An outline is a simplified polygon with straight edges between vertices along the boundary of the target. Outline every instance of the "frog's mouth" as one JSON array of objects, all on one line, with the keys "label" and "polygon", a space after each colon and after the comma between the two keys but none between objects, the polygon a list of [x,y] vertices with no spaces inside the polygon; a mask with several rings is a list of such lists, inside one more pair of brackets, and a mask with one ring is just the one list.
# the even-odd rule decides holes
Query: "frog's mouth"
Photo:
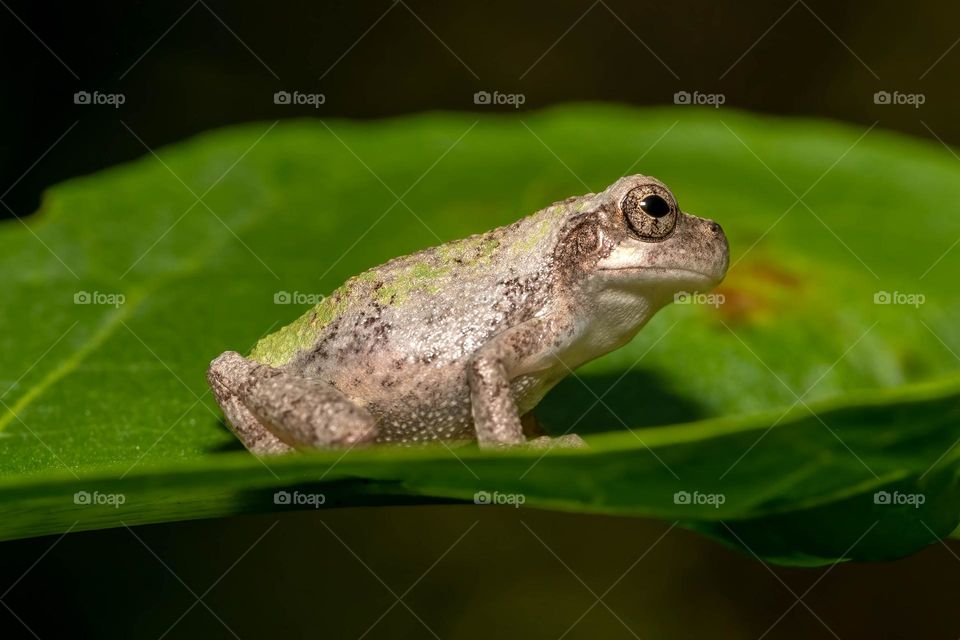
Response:
[{"label": "frog's mouth", "polygon": [[715,287],[722,281],[725,274],[713,274],[682,267],[643,266],[641,267],[628,267],[606,268],[599,270],[621,279],[633,281],[638,285],[642,285],[646,283],[668,284],[680,286],[695,286],[699,288],[709,289]]}]

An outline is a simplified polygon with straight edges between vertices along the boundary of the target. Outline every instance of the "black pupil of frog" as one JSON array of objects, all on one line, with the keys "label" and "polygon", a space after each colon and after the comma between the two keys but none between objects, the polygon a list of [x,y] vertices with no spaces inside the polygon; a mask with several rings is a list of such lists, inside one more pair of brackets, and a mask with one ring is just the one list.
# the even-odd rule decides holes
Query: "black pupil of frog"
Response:
[{"label": "black pupil of frog", "polygon": [[641,210],[652,217],[659,218],[666,216],[670,213],[670,206],[665,199],[657,195],[649,195],[639,202],[639,206]]}]

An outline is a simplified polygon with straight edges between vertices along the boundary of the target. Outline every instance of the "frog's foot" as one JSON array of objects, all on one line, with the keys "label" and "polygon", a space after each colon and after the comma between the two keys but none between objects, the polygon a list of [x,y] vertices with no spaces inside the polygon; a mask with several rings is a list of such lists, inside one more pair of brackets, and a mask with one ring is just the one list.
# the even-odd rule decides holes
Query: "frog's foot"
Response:
[{"label": "frog's foot", "polygon": [[566,434],[558,437],[542,436],[531,439],[527,441],[526,445],[535,448],[585,448],[589,445],[579,436],[575,434]]},{"label": "frog's foot", "polygon": [[[375,439],[377,431],[374,419],[366,410],[354,404],[331,385],[320,380],[295,376],[273,367],[248,360],[234,352],[226,352],[211,363],[208,378],[216,391],[218,385],[225,387],[237,403],[253,417],[259,425],[288,451],[292,448],[305,449],[348,447],[369,443]],[[228,415],[235,432],[254,454],[263,451],[266,443],[254,442],[254,448],[248,444],[250,434],[242,434],[243,429],[233,422],[233,417]],[[226,403],[220,402],[227,413]],[[275,447],[271,442],[266,448]]]}]

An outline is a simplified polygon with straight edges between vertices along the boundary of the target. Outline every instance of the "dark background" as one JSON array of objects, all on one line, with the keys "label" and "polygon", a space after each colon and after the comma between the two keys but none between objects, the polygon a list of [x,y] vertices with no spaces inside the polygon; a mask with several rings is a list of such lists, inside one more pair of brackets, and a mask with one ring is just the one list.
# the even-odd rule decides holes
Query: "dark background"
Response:
[{"label": "dark background", "polygon": [[[508,2],[347,1],[279,2],[110,2],[56,3],[2,0],[0,14],[4,90],[0,99],[0,217],[30,216],[48,185],[130,159],[207,129],[242,122],[299,116],[373,118],[427,110],[474,110],[473,93],[480,90],[525,94],[524,110],[570,101],[613,101],[634,104],[671,104],[676,90],[724,94],[727,108],[871,124],[949,143],[959,141],[960,4],[946,2],[702,1]],[[772,568],[663,522],[461,506],[345,509],[81,533],[0,544],[0,637],[160,637],[200,595],[204,598],[163,637],[360,637],[409,588],[403,602],[390,610],[365,637],[433,637],[489,637],[496,634],[557,638],[617,579],[627,574],[565,637],[956,638],[960,631],[955,595],[960,585],[960,546],[935,546],[909,559],[882,565],[841,565],[813,570]],[[278,90],[324,93],[327,102],[317,109],[273,104]],[[874,104],[873,93],[880,90],[924,94],[921,108]],[[73,94],[78,91],[124,94],[123,106],[74,105]]]},{"label": "dark background", "polygon": [[[21,217],[33,212],[43,187],[139,156],[145,151],[120,119],[153,148],[208,129],[241,122],[297,116],[371,118],[428,110],[474,110],[474,91],[523,92],[527,110],[567,101],[614,101],[635,104],[670,104],[677,90],[724,93],[727,106],[779,114],[831,118],[894,129],[951,142],[960,139],[957,90],[960,49],[960,10],[956,3],[929,1],[707,1],[634,2],[618,0],[517,2],[508,0],[464,3],[414,0],[393,6],[390,0],[276,2],[37,2],[4,0],[0,21],[5,88],[0,108],[5,125],[0,148],[0,194],[16,183],[2,199]],[[927,102],[919,109],[873,104],[873,93],[880,90],[924,93]],[[318,109],[273,104],[274,91],[323,92],[328,100]],[[124,93],[127,102],[120,108],[73,104],[73,93],[80,90]],[[76,122],[76,126],[18,183],[18,178]]]}]

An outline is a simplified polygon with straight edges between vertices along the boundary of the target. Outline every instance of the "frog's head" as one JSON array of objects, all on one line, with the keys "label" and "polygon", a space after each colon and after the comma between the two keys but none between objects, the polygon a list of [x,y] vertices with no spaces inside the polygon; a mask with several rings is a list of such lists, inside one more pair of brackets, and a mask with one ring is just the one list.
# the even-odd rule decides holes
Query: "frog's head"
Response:
[{"label": "frog's head", "polygon": [[706,291],[719,284],[726,274],[729,258],[727,239],[718,223],[682,212],[673,194],[663,183],[649,176],[635,175],[622,178],[601,193],[586,197],[580,214],[571,220],[566,232],[565,253],[588,290],[613,293],[620,298],[643,299],[646,307],[655,309],[672,300],[676,293]]}]

